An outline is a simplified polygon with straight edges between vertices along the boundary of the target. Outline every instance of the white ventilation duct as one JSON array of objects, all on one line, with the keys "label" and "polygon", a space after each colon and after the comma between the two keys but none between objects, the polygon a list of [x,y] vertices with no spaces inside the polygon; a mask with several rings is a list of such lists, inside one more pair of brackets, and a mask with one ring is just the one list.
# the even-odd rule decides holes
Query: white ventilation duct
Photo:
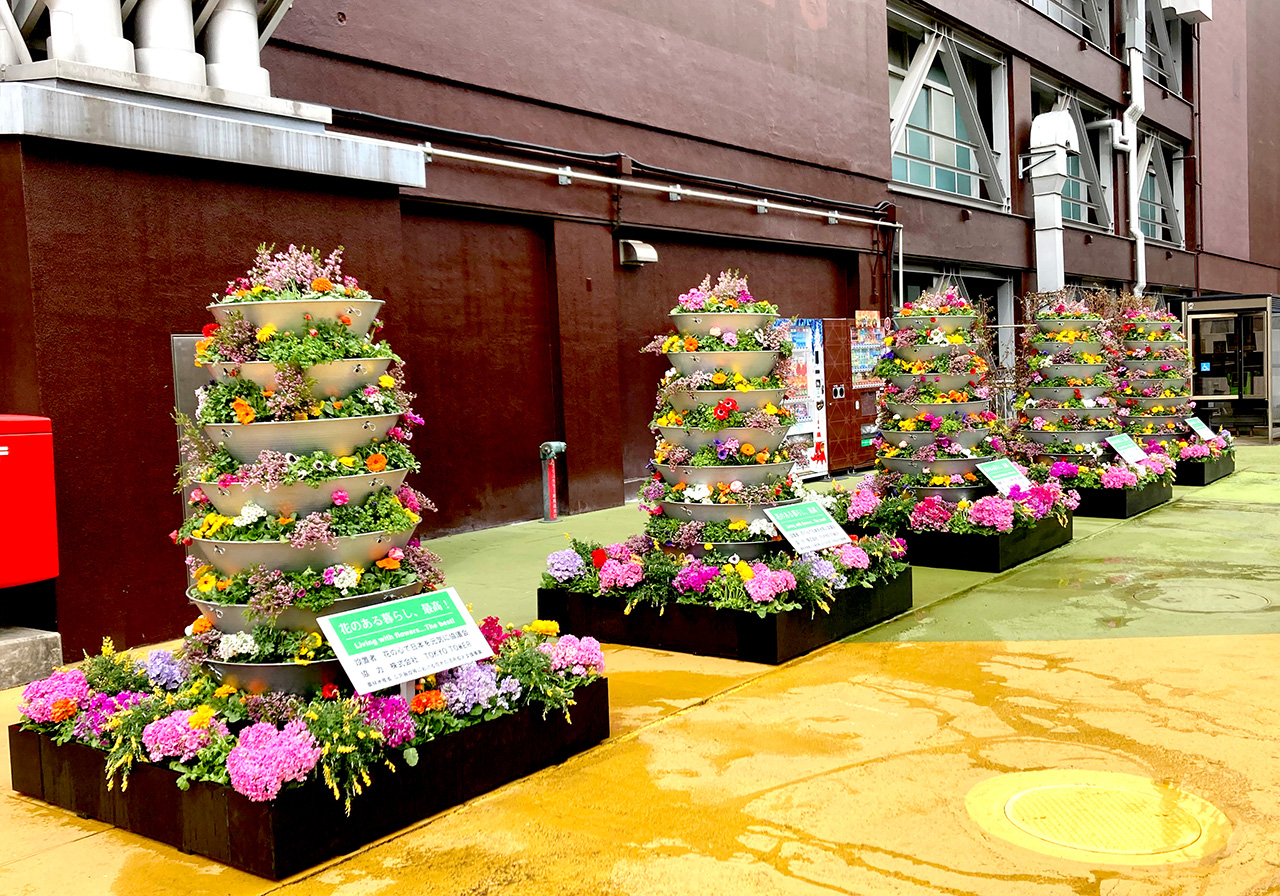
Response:
[{"label": "white ventilation duct", "polygon": [[1075,125],[1070,112],[1060,110],[1042,113],[1032,120],[1029,170],[1031,175],[1034,203],[1035,249],[1038,292],[1053,292],[1065,287],[1065,260],[1063,238],[1062,191],[1068,176],[1068,153],[1079,149]]},{"label": "white ventilation duct", "polygon": [[139,0],[134,17],[137,70],[143,74],[202,86],[206,84],[205,58],[195,51],[195,38],[191,0]]},{"label": "white ventilation duct", "polygon": [[1212,0],[1162,0],[1161,6],[1190,24],[1197,24],[1212,20]]},{"label": "white ventilation duct", "polygon": [[207,80],[210,87],[263,96],[270,96],[270,73],[260,66],[258,16],[256,0],[218,0],[204,31]]},{"label": "white ventilation duct", "polygon": [[132,72],[136,70],[133,44],[123,38],[121,0],[46,0],[49,12],[50,34],[47,42],[48,58],[72,61],[114,70]]}]

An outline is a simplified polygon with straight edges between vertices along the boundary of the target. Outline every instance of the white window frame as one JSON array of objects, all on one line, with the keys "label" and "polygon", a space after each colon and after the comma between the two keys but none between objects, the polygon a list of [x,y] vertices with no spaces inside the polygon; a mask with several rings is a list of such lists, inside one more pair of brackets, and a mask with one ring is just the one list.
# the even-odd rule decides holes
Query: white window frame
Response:
[{"label": "white window frame", "polygon": [[1135,0],[1145,4],[1144,65],[1144,76],[1158,86],[1182,96],[1181,70],[1182,54],[1182,35],[1181,20],[1170,11],[1165,10],[1160,0]]},{"label": "white window frame", "polygon": [[1105,0],[1022,0],[1028,5],[1078,36],[1105,50],[1109,49],[1110,43],[1109,12],[1106,7]]},{"label": "white window frame", "polygon": [[[1185,191],[1174,186],[1184,184],[1184,170],[1181,148],[1151,132],[1140,133],[1140,141],[1137,165],[1143,176],[1144,181],[1149,174],[1153,176],[1158,195],[1156,200],[1140,199],[1139,209],[1130,209],[1130,214],[1139,217],[1140,226],[1146,234],[1145,224],[1169,231],[1169,237],[1147,235],[1147,239],[1158,243],[1180,247],[1185,245],[1184,229]],[[1141,217],[1141,203],[1155,204],[1162,212],[1163,222]],[[1166,152],[1171,152],[1171,158],[1166,159]]]},{"label": "white window frame", "polygon": [[[905,152],[909,129],[919,127],[909,124],[909,115],[925,89],[948,92],[953,96],[956,109],[968,133],[968,141],[929,132],[931,139],[943,139],[968,146],[977,165],[977,170],[963,170],[923,158],[915,161],[957,172],[957,176],[971,176],[986,192],[986,196],[965,194],[893,179],[894,189],[971,204],[993,206],[1009,211],[1009,194],[1007,183],[1008,136],[1004,57],[894,6],[889,6],[889,30],[904,31],[893,19],[900,19],[923,34],[923,40],[904,70],[891,66],[890,73],[902,77],[902,83],[890,109],[892,156],[914,159]],[[992,134],[988,134],[983,124],[976,100],[963,65],[963,56],[977,58],[991,65],[992,91]],[[935,61],[940,61],[950,83],[950,91],[933,82],[926,83]]]}]

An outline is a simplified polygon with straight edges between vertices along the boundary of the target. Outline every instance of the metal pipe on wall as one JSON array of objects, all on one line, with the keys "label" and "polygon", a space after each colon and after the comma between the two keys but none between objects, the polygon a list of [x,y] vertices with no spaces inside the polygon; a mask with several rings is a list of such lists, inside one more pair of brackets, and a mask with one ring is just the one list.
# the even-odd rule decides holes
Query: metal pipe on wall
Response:
[{"label": "metal pipe on wall", "polygon": [[46,45],[49,58],[71,61],[126,72],[136,71],[133,43],[123,38],[122,12],[120,0],[47,0],[51,32]]},{"label": "metal pipe on wall", "polygon": [[206,66],[208,85],[216,88],[262,96],[270,96],[270,73],[260,65],[259,39],[257,5],[255,0],[219,0],[204,30]]},{"label": "metal pipe on wall", "polygon": [[1142,296],[1146,287],[1145,234],[1142,230],[1139,212],[1140,193],[1146,167],[1139,164],[1138,122],[1145,113],[1145,90],[1144,57],[1146,28],[1145,4],[1137,0],[1127,0],[1126,49],[1130,102],[1122,117],[1122,141],[1118,148],[1127,153],[1127,213],[1130,235],[1134,242],[1134,295]]},{"label": "metal pipe on wall", "polygon": [[143,74],[202,86],[206,85],[205,58],[196,52],[191,0],[139,0],[135,15],[135,55],[138,71]]}]

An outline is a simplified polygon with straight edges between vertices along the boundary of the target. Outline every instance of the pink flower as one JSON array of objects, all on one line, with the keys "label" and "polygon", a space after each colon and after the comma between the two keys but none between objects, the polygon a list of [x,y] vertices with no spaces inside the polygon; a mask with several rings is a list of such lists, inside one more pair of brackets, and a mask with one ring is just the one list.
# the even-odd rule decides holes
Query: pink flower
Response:
[{"label": "pink flower", "polygon": [[333,492],[332,497],[333,503],[338,506],[346,505],[349,501],[349,496],[347,492],[343,490],[337,490]]},{"label": "pink flower", "polygon": [[851,494],[847,516],[851,523],[869,515],[879,508],[882,500],[871,491],[859,490]]},{"label": "pink flower", "polygon": [[734,493],[738,493],[742,491],[743,487],[743,483],[738,480],[734,480],[730,483],[729,488],[730,492]]},{"label": "pink flower", "polygon": [[953,507],[938,496],[931,496],[918,502],[911,512],[909,520],[909,524],[912,529],[941,531],[946,528],[953,514]]},{"label": "pink flower", "polygon": [[399,560],[403,560],[405,555],[403,550],[394,546],[388,552],[387,557],[390,559]]},{"label": "pink flower", "polygon": [[21,713],[31,721],[44,723],[53,721],[54,704],[61,700],[65,700],[74,705],[78,706],[88,698],[90,691],[88,683],[83,672],[77,668],[53,672],[48,678],[28,684],[22,692],[22,702],[19,707]]},{"label": "pink flower", "polygon": [[623,563],[611,558],[606,560],[599,571],[600,587],[604,589],[615,587],[631,587],[638,584],[643,578],[643,568],[639,563],[631,562]]},{"label": "pink flower", "polygon": [[209,499],[205,493],[198,487],[191,492],[190,503],[195,504],[201,504],[208,503]]},{"label": "pink flower", "polygon": [[1101,474],[1101,481],[1104,488],[1126,488],[1136,486],[1139,478],[1136,473],[1124,466],[1117,464],[1106,467]]},{"label": "pink flower", "polygon": [[968,509],[968,515],[971,522],[975,525],[994,528],[1000,532],[1007,532],[1012,531],[1014,523],[1014,503],[1006,498],[994,495],[990,495],[979,499]]},{"label": "pink flower", "polygon": [[837,553],[842,564],[848,568],[865,569],[869,568],[870,558],[862,548],[852,544],[845,544],[837,548]]},{"label": "pink flower", "polygon": [[227,758],[227,767],[231,783],[235,790],[254,801],[265,801],[275,798],[283,784],[289,781],[303,781],[314,768],[323,753],[301,719],[289,722],[282,731],[265,722],[254,724],[241,733],[237,746],[231,750]]}]

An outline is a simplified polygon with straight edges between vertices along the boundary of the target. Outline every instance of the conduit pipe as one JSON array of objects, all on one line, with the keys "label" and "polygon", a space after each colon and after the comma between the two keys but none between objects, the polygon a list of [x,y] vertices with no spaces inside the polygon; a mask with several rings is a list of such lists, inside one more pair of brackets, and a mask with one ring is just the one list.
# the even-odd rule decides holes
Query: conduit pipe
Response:
[{"label": "conduit pipe", "polygon": [[1134,296],[1143,296],[1147,284],[1146,271],[1145,238],[1139,215],[1141,186],[1145,176],[1145,166],[1139,166],[1138,123],[1145,113],[1145,85],[1144,62],[1146,26],[1145,17],[1145,4],[1137,0],[1128,0],[1128,16],[1126,42],[1130,103],[1123,114],[1121,140],[1117,148],[1128,154],[1127,175],[1127,213],[1130,235],[1134,241]]},{"label": "conduit pipe", "polygon": [[260,65],[257,5],[255,0],[219,0],[204,30],[206,66],[208,85],[216,88],[262,96],[270,96],[270,73]]},{"label": "conduit pipe", "polygon": [[138,71],[143,74],[202,86],[206,86],[206,70],[204,57],[196,52],[191,0],[139,0],[135,15],[135,54]]},{"label": "conduit pipe", "polygon": [[122,10],[120,0],[47,0],[50,25],[50,35],[47,42],[48,58],[78,62],[99,67],[128,72],[136,71],[133,43],[123,38]]}]

